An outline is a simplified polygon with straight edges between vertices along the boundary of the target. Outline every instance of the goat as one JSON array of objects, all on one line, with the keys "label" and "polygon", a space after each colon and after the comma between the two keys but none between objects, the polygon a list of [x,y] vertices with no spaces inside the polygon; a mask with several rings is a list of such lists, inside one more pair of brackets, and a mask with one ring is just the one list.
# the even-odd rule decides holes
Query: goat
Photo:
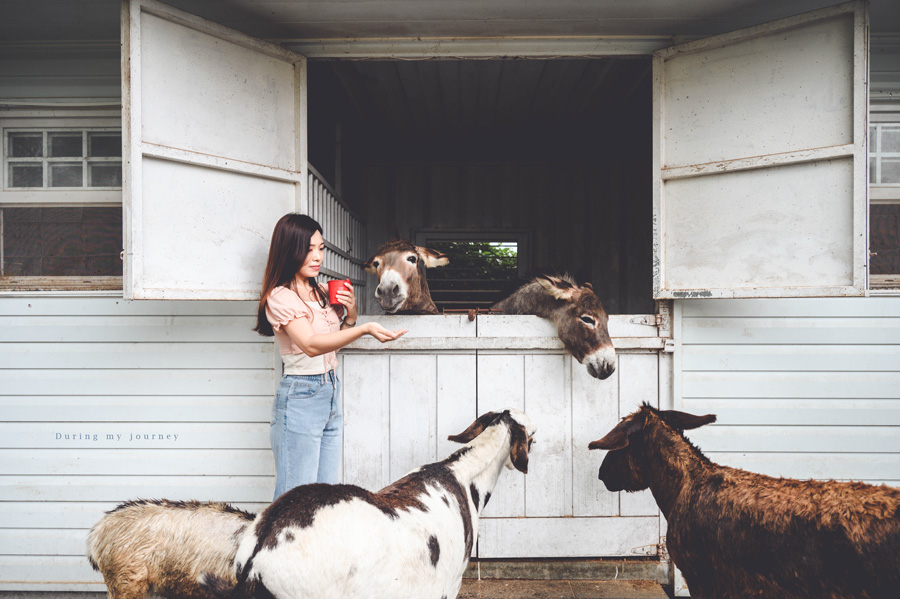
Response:
[{"label": "goat", "polygon": [[353,485],[312,484],[296,487],[280,497],[258,516],[241,540],[235,560],[236,587],[211,574],[204,584],[219,597],[241,598],[260,597],[280,599],[307,597],[319,599],[438,599],[456,597],[477,535],[480,510],[487,504],[503,466],[527,473],[528,455],[536,428],[525,414],[516,410],[484,414],[463,432],[448,439],[467,444],[442,461],[423,466],[374,494]]},{"label": "goat", "polygon": [[375,296],[386,313],[391,314],[438,314],[438,310],[431,297],[426,278],[426,269],[443,266],[449,263],[449,258],[436,250],[415,245],[407,240],[395,240],[385,243],[364,265],[365,271],[378,277],[379,282],[375,290]]},{"label": "goat", "polygon": [[200,575],[210,571],[233,581],[233,561],[240,536],[256,516],[223,503],[177,502],[162,499],[128,501],[111,510],[91,529],[88,539],[88,558],[94,570],[102,572],[110,599],[142,599],[150,593],[171,599],[211,599],[211,595],[199,586]]},{"label": "goat", "polygon": [[714,464],[681,433],[715,421],[715,415],[696,416],[685,412],[656,410],[645,403],[639,410],[626,417],[602,439],[589,443],[589,449],[609,449],[598,475],[610,491],[637,491],[649,488],[668,523],[666,543],[673,561],[682,571],[693,599],[810,599],[884,599],[896,597],[900,586],[900,489],[853,482],[798,480],[772,477]]}]

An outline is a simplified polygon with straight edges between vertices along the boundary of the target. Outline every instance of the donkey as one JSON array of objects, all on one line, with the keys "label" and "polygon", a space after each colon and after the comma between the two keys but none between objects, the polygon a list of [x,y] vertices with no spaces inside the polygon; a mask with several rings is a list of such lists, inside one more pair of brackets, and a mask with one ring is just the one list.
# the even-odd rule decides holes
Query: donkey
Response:
[{"label": "donkey", "polygon": [[886,599],[897,596],[900,583],[900,489],[861,483],[775,478],[713,463],[681,433],[716,421],[716,415],[699,416],[672,410],[658,410],[645,403],[599,440],[591,442],[588,448],[608,450],[598,473],[608,490],[633,492],[649,488],[668,523],[667,546],[673,561],[682,570],[694,599],[806,599]]},{"label": "donkey", "polygon": [[556,323],[559,337],[567,350],[578,362],[584,364],[589,374],[597,379],[606,379],[614,372],[616,365],[616,353],[607,329],[608,316],[589,282],[580,287],[569,275],[553,276],[541,275],[521,287],[509,297],[496,304],[494,308],[509,314],[531,314],[550,319]]},{"label": "donkey", "polygon": [[374,295],[387,314],[438,314],[438,310],[431,297],[425,274],[425,269],[447,265],[450,260],[447,256],[433,249],[417,246],[406,240],[394,240],[386,243],[364,265],[364,270],[379,277],[379,282]]}]

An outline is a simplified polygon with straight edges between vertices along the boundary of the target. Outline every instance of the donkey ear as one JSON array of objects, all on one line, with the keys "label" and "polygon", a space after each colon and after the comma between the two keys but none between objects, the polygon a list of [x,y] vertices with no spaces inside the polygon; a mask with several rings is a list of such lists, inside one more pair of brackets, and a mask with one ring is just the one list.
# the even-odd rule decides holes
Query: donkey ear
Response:
[{"label": "donkey ear", "polygon": [[643,420],[642,413],[639,412],[625,418],[605,436],[602,439],[589,443],[588,448],[592,450],[594,449],[615,450],[623,449],[629,445],[629,435],[640,431],[643,425]]},{"label": "donkey ear", "polygon": [[478,417],[465,431],[456,435],[449,436],[447,440],[459,443],[468,443],[482,433],[499,415],[495,412],[488,412]]},{"label": "donkey ear", "polygon": [[710,414],[699,416],[683,412],[672,410],[661,411],[656,414],[669,426],[674,429],[682,431],[694,429],[717,421],[716,415]]},{"label": "donkey ear", "polygon": [[420,246],[416,246],[416,250],[421,260],[426,268],[430,268],[444,266],[449,263],[449,257],[446,255],[433,249]]},{"label": "donkey ear", "polygon": [[545,275],[539,275],[536,279],[550,294],[553,298],[560,300],[566,300],[571,298],[576,291],[576,287],[567,281],[557,277],[552,277]]},{"label": "donkey ear", "polygon": [[514,467],[521,472],[525,474],[528,472],[529,448],[527,432],[523,426],[517,422],[513,422],[510,426],[511,438],[510,457]]}]

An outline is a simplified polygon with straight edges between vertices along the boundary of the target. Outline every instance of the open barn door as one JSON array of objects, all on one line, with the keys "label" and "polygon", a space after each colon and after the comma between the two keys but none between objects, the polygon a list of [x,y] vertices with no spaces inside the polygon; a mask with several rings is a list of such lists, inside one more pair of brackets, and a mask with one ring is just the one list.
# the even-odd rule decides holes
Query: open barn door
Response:
[{"label": "open barn door", "polygon": [[654,55],[654,144],[655,150],[654,233],[654,294],[655,298],[836,296],[865,294],[866,226],[867,12],[865,2],[852,2],[759,26],[658,51]]},{"label": "open barn door", "polygon": [[152,0],[130,0],[122,5],[124,189],[125,297],[136,299],[257,299],[272,227],[283,213],[306,210],[307,178],[306,133],[306,66],[304,57]]}]

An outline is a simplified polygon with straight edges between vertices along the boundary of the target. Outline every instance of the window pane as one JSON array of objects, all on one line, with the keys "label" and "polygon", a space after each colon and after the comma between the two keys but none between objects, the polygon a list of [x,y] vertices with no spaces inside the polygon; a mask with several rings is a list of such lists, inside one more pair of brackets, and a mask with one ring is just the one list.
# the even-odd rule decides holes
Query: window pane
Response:
[{"label": "window pane", "polygon": [[518,250],[516,242],[462,241],[447,241],[427,240],[426,245],[447,255],[450,259],[449,265],[428,270],[428,282],[431,294],[439,310],[487,308],[511,294],[520,283],[518,279]]},{"label": "window pane", "polygon": [[67,134],[55,133],[50,133],[49,138],[50,157],[79,157],[83,156],[82,137],[80,133],[76,134],[66,133]]},{"label": "window pane", "polygon": [[122,263],[120,256],[122,245],[122,211],[120,207],[70,207],[66,208],[3,208],[4,233],[3,238],[3,271],[8,276],[122,276]]},{"label": "window pane", "polygon": [[883,126],[881,134],[881,153],[900,153],[900,127],[892,126]]},{"label": "window pane", "polygon": [[43,168],[40,164],[36,165],[22,165],[10,164],[9,186],[18,188],[29,187],[43,187]]},{"label": "window pane", "polygon": [[875,254],[870,257],[870,273],[874,275],[883,274],[900,274],[900,204],[879,204],[870,206],[870,250]]},{"label": "window pane", "polygon": [[89,139],[90,157],[118,157],[122,155],[121,148],[121,134],[115,133],[97,133],[89,135]]},{"label": "window pane", "polygon": [[9,136],[9,157],[43,157],[42,133],[11,133]]},{"label": "window pane", "polygon": [[50,187],[82,187],[83,180],[82,177],[82,164],[77,164],[60,163],[62,164],[50,164]]},{"label": "window pane", "polygon": [[90,164],[90,179],[89,186],[94,187],[121,187],[122,183],[122,170],[121,163],[115,162],[110,162],[99,164]]},{"label": "window pane", "polygon": [[900,184],[900,159],[894,158],[883,158],[881,162],[881,178],[880,183],[885,184]]}]

